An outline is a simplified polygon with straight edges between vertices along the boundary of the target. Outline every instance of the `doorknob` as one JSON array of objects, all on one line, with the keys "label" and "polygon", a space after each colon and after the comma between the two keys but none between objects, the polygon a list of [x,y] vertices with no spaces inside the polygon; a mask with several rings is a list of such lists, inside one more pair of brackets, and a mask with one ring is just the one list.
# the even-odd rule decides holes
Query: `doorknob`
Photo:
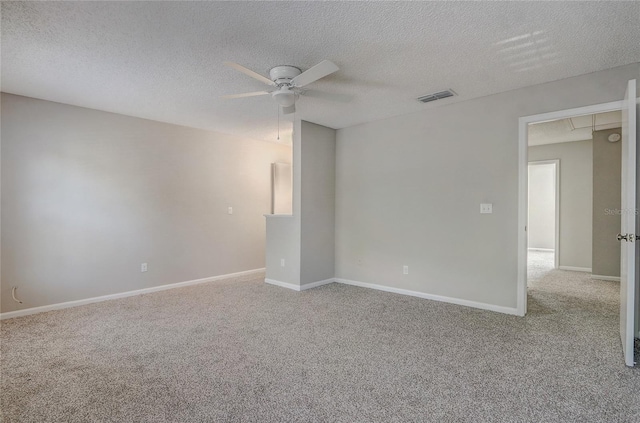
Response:
[{"label": "doorknob", "polygon": [[640,240],[640,236],[639,236],[632,234],[627,234],[623,235],[618,233],[616,238],[619,242],[620,241],[624,240],[628,242],[633,242],[637,240]]}]

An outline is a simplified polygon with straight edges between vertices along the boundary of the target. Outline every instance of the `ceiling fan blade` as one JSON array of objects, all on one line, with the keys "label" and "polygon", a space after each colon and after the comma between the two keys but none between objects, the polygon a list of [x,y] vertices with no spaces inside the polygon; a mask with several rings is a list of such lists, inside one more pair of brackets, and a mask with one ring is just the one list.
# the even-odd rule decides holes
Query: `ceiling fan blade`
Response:
[{"label": "ceiling fan blade", "polygon": [[221,98],[226,99],[232,99],[248,97],[259,96],[269,94],[271,93],[267,91],[258,91],[256,92],[251,92],[239,94],[227,95],[222,96]]},{"label": "ceiling fan blade", "polygon": [[241,72],[268,85],[274,86],[276,84],[269,79],[261,75],[234,62],[229,62],[227,61],[223,64]]},{"label": "ceiling fan blade", "polygon": [[282,107],[283,113],[284,114],[291,114],[295,112],[296,111],[295,107],[295,103],[294,105],[287,107]]},{"label": "ceiling fan blade", "polygon": [[316,90],[304,90],[301,95],[309,97],[322,99],[332,101],[344,103],[350,102],[353,98],[353,96],[346,94],[333,93]]},{"label": "ceiling fan blade", "polygon": [[330,74],[335,72],[339,69],[335,64],[328,60],[324,60],[301,74],[293,78],[291,82],[294,86],[298,87],[302,87],[309,84]]}]

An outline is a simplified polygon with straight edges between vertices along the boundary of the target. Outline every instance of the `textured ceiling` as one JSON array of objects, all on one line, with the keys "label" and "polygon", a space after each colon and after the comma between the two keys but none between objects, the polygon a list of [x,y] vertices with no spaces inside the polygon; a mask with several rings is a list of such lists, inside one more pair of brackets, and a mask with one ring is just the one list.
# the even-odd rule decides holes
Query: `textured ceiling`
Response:
[{"label": "textured ceiling", "polygon": [[584,115],[566,119],[562,119],[534,124],[529,124],[528,145],[531,146],[568,142],[588,140],[592,140],[592,131],[617,128],[621,127],[622,115],[620,111],[588,115]]},{"label": "textured ceiling", "polygon": [[[262,90],[263,84],[222,65],[223,60],[233,61],[264,74],[274,65],[289,64],[306,69],[327,58],[342,68],[338,72],[308,87],[353,97],[348,104],[317,98],[302,98],[298,104],[298,117],[334,128],[338,128],[513,89],[640,61],[640,2],[470,2],[372,2],[2,2],[2,90],[6,92],[272,141],[277,131],[277,108],[268,96],[221,101],[220,95]],[[415,97],[451,87],[459,96],[428,104],[417,103]]]}]

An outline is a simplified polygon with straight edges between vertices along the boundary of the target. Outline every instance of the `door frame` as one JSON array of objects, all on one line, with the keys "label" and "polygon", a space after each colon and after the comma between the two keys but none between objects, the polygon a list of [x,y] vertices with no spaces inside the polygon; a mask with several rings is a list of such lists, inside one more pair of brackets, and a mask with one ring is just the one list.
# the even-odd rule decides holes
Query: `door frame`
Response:
[{"label": "door frame", "polygon": [[623,106],[623,101],[610,102],[528,116],[519,117],[518,140],[518,228],[517,235],[518,255],[517,296],[517,315],[524,316],[527,310],[527,255],[528,239],[526,229],[528,215],[528,125],[532,123],[539,123],[572,117],[621,110]]},{"label": "door frame", "polygon": [[[555,172],[555,178],[554,182],[555,186],[555,193],[554,216],[555,221],[554,240],[554,269],[558,269],[559,267],[560,241],[559,243],[560,231],[560,159],[549,159],[551,160],[528,161],[528,166],[545,165],[554,164]],[[527,184],[527,193],[528,191],[528,182]],[[528,251],[528,244],[527,249]]]}]

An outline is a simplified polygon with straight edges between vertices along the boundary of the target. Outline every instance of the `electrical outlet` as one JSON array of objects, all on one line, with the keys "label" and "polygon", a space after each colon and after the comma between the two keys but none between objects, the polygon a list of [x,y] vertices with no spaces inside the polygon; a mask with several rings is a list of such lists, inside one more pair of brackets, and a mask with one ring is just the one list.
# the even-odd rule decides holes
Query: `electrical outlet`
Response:
[{"label": "electrical outlet", "polygon": [[142,263],[141,266],[141,272],[147,272],[148,268],[148,267],[147,263]]},{"label": "electrical outlet", "polygon": [[285,267],[285,260],[283,257],[280,262],[281,267]]},{"label": "electrical outlet", "polygon": [[405,275],[409,274],[409,266],[405,265],[403,267],[403,274]]},{"label": "electrical outlet", "polygon": [[480,213],[483,214],[491,214],[492,212],[492,203],[482,203],[480,206]]},{"label": "electrical outlet", "polygon": [[233,214],[233,207],[228,207],[228,214],[231,215]]}]

